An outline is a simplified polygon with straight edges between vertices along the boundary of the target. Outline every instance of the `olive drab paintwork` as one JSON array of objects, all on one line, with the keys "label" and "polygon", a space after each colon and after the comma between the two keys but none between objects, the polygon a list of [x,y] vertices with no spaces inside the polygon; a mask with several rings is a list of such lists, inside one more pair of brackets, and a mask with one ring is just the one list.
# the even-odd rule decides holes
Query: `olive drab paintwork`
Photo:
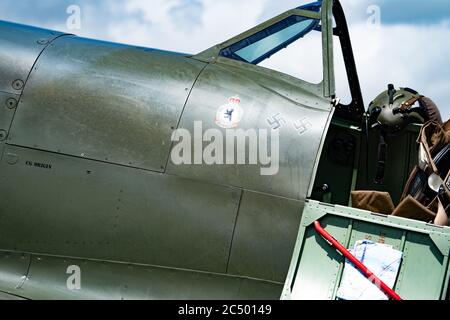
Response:
[{"label": "olive drab paintwork", "polygon": [[[132,298],[172,299],[177,298],[244,298],[277,299],[280,295],[288,269],[305,200],[310,191],[320,152],[332,115],[332,101],[325,97],[323,84],[313,85],[280,73],[216,56],[215,61],[205,61],[202,55],[194,56],[90,40],[3,22],[0,29],[1,54],[8,57],[18,50],[27,54],[13,63],[1,64],[4,105],[1,122],[7,135],[2,143],[3,153],[0,169],[0,231],[1,267],[0,291],[26,298],[109,298],[113,299]],[[267,119],[279,113],[291,121],[306,119],[311,124],[302,134],[290,123],[280,130],[280,167],[278,176],[261,176],[258,167],[233,165],[219,166],[175,166],[170,158],[172,132],[179,127],[192,131],[194,121],[201,121],[206,128],[220,128],[213,122],[217,109],[232,96],[239,96],[245,113],[240,129],[270,129]],[[70,290],[66,285],[70,265],[79,266],[82,273],[81,290]],[[25,79],[22,90],[6,87],[16,79]],[[18,105],[8,109],[6,102],[12,95]],[[19,39],[11,48],[3,44],[11,37]],[[44,37],[47,44],[37,44]]]},{"label": "olive drab paintwork", "polygon": [[[280,299],[293,253],[305,203],[314,193],[318,185],[329,181],[325,174],[335,168],[346,175],[333,174],[336,181],[335,198],[342,202],[348,199],[348,191],[361,181],[357,173],[361,161],[358,152],[348,154],[348,172],[333,163],[330,150],[335,132],[346,131],[355,139],[355,151],[359,144],[360,129],[335,116],[336,106],[340,113],[346,106],[338,105],[335,95],[333,56],[333,11],[341,9],[338,1],[323,0],[321,12],[298,9],[291,10],[229,40],[193,56],[80,38],[75,36],[0,21],[0,215],[0,293],[30,299]],[[194,134],[194,121],[201,121],[204,130],[213,128],[225,132],[214,120],[218,111],[232,97],[238,97],[244,114],[238,129],[271,129],[271,123],[281,115],[285,120],[279,128],[280,162],[278,175],[262,176],[258,165],[175,165],[170,155],[175,145],[170,139],[177,129],[185,129]],[[323,50],[323,82],[312,84],[275,71],[220,56],[221,50],[290,16],[302,16],[320,20]],[[359,95],[354,100],[362,114],[362,100],[350,45],[346,45],[346,61],[352,92]],[[81,270],[80,288],[69,286],[71,270]],[[338,30],[350,44],[345,26]],[[306,125],[299,129],[298,120]],[[341,24],[344,17],[335,20]]]},{"label": "olive drab paintwork", "polygon": [[3,150],[4,142],[7,138],[12,120],[22,92],[27,82],[30,71],[37,59],[40,55],[52,41],[63,35],[63,33],[13,24],[6,22],[0,21],[0,114],[0,151]]},{"label": "olive drab paintwork", "polygon": [[[0,26],[0,54],[3,58],[0,67],[3,106],[1,121],[5,134],[0,172],[0,231],[1,267],[0,291],[27,298],[155,298],[252,298],[275,299],[280,296],[287,272],[305,200],[309,193],[317,165],[317,160],[332,116],[332,102],[323,91],[330,79],[316,86],[273,71],[215,56],[214,61],[205,61],[204,54],[192,56],[90,40],[3,22]],[[209,128],[215,128],[214,115],[230,96],[239,96],[245,113],[240,129],[269,129],[266,119],[279,113],[293,121],[307,118],[311,125],[302,135],[290,124],[280,130],[280,173],[275,176],[260,176],[258,167],[247,166],[244,171],[238,165],[218,166],[175,166],[170,158],[172,132],[179,127],[193,131],[193,121],[201,121]],[[82,271],[82,288],[77,291],[66,289],[67,267],[77,264]],[[16,79],[23,80],[23,87],[12,87]],[[6,106],[11,97],[18,103],[13,107]],[[323,34],[326,45],[329,35]]]},{"label": "olive drab paintwork", "polygon": [[65,36],[52,43],[36,63],[22,95],[21,104],[16,113],[7,143],[95,160],[160,172],[164,172],[171,146],[171,135],[177,125],[187,98],[196,78],[205,64],[192,59],[181,58],[177,55],[77,38],[72,36]]},{"label": "olive drab paintwork", "polygon": [[32,67],[39,56],[47,47],[51,43],[59,37],[64,35],[63,33],[9,23],[0,20],[0,44],[1,48],[0,57],[0,68],[1,72],[0,83],[0,91],[20,95],[26,83]]},{"label": "olive drab paintwork", "polygon": [[343,244],[348,248],[353,248],[356,242],[362,239],[370,239],[375,242],[386,244],[403,253],[399,274],[394,286],[394,291],[406,300],[435,300],[446,299],[449,279],[450,228],[444,228],[423,222],[391,216],[373,213],[362,210],[339,206],[319,203],[311,200],[306,204],[290,269],[283,292],[282,299],[307,300],[337,300],[338,291],[343,274],[345,259],[323,239],[319,238],[312,225],[314,221],[321,221],[336,240]]},{"label": "olive drab paintwork", "polygon": [[[260,175],[260,166],[248,166],[245,171],[235,165],[212,166],[185,165],[180,166],[170,163],[166,173],[186,177],[194,177],[212,183],[239,186],[244,189],[304,201],[308,193],[309,183],[304,182],[312,180],[315,159],[323,137],[330,120],[330,102],[323,98],[319,98],[307,90],[303,89],[300,82],[293,79],[276,79],[258,66],[248,65],[242,65],[238,62],[228,61],[221,62],[222,57],[217,63],[209,65],[203,72],[194,87],[180,122],[180,127],[194,132],[194,121],[202,120],[204,130],[218,128],[213,120],[217,111],[217,107],[226,102],[223,92],[233,93],[238,91],[245,114],[244,119],[239,123],[239,128],[245,130],[260,128],[271,129],[267,121],[278,114],[289,121],[279,129],[280,139],[280,166],[278,174],[271,176]],[[300,135],[291,122],[304,119],[312,124]]]}]

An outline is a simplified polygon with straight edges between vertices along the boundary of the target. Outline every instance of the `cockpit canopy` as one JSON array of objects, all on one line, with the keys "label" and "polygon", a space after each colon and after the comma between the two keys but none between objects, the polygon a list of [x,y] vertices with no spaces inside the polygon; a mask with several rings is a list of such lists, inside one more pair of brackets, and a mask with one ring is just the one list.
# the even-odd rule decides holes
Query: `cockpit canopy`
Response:
[{"label": "cockpit canopy", "polygon": [[[297,15],[293,15],[266,28],[220,51],[221,56],[253,64],[258,64],[269,58],[274,54],[301,38],[312,31],[317,31],[321,32],[320,19],[316,19]],[[319,12],[321,11],[322,2],[316,2],[296,8],[298,9]]]}]

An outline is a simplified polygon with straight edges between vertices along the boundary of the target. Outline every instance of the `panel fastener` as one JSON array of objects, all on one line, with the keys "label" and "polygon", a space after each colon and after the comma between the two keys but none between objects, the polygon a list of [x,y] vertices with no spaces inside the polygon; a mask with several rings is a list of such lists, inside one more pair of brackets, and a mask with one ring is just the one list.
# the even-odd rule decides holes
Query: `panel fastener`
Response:
[{"label": "panel fastener", "polygon": [[7,132],[4,130],[0,130],[0,141],[4,141],[7,137]]},{"label": "panel fastener", "polygon": [[10,98],[6,100],[6,104],[7,108],[12,109],[14,109],[17,105],[17,100],[13,98]]},{"label": "panel fastener", "polygon": [[15,154],[9,153],[7,153],[6,156],[6,162],[11,165],[13,165],[17,164],[19,160],[19,156]]},{"label": "panel fastener", "polygon": [[18,79],[14,81],[13,81],[12,85],[13,89],[17,90],[21,90],[24,86],[24,82],[22,80]]},{"label": "panel fastener", "polygon": [[49,42],[49,40],[47,39],[40,39],[36,42],[40,45],[47,45]]}]

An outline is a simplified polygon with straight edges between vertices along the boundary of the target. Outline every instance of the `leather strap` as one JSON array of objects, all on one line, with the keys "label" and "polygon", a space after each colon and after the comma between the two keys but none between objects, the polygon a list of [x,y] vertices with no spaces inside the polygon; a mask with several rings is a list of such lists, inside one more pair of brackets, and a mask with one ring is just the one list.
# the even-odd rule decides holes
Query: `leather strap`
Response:
[{"label": "leather strap", "polygon": [[376,175],[374,181],[375,184],[383,184],[384,182],[385,173],[387,157],[387,150],[388,146],[387,146],[385,134],[381,131],[378,147],[378,159],[377,164]]},{"label": "leather strap", "polygon": [[417,96],[412,98],[407,101],[406,101],[401,105],[400,109],[404,112],[411,108],[416,102],[423,98],[422,96]]},{"label": "leather strap", "polygon": [[434,121],[440,124],[441,126],[443,123],[442,118],[439,110],[435,103],[429,98],[424,96],[419,99],[419,101],[420,105],[425,109],[428,117],[429,122],[430,121]]}]

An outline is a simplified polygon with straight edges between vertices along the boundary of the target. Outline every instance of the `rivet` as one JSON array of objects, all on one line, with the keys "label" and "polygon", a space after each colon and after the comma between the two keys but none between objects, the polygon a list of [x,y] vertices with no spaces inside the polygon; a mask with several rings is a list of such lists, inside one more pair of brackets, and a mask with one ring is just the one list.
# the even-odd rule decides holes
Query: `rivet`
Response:
[{"label": "rivet", "polygon": [[5,140],[7,136],[7,132],[4,130],[0,130],[0,141],[4,141]]},{"label": "rivet", "polygon": [[12,85],[13,89],[17,90],[21,90],[23,88],[24,84],[24,82],[22,80],[18,79],[14,81],[13,81]]},{"label": "rivet", "polygon": [[6,160],[8,164],[13,165],[17,164],[17,163],[19,160],[19,156],[15,154],[9,153],[7,153],[6,156]]},{"label": "rivet", "polygon": [[17,100],[13,98],[10,98],[6,100],[6,105],[9,109],[13,109],[15,108],[17,104]]},{"label": "rivet", "polygon": [[40,45],[45,45],[49,43],[49,40],[47,39],[40,39],[36,42]]}]

